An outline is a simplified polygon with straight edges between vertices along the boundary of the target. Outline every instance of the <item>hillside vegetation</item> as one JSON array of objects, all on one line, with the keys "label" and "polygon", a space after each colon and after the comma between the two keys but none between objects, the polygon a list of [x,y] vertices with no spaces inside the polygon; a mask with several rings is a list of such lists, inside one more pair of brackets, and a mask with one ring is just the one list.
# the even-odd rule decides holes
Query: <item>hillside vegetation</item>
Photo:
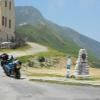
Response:
[{"label": "hillside vegetation", "polygon": [[27,37],[27,40],[30,41],[36,42],[50,47],[53,48],[57,49],[58,50],[66,53],[66,52],[72,55],[73,53],[73,55],[77,55],[79,47],[79,46],[76,45],[72,40],[68,39],[64,40],[62,36],[60,36],[56,30],[52,30],[50,27],[46,26],[39,26],[38,24],[38,27],[33,26],[29,25],[24,25],[26,26],[23,26],[17,29],[17,33],[23,37]]},{"label": "hillside vegetation", "polygon": [[82,48],[86,48],[88,51],[89,55],[89,59],[92,64],[97,67],[100,67],[100,52],[99,54],[100,48],[100,43],[94,40],[80,34],[76,31],[72,29],[67,27],[63,27],[53,23],[44,18],[40,12],[35,8],[34,7],[30,7],[24,6],[26,7],[16,7],[16,23],[17,21],[16,28],[16,35],[21,37],[28,41],[30,41],[42,44],[54,49],[55,49],[68,55],[71,55],[77,57],[79,49]]}]

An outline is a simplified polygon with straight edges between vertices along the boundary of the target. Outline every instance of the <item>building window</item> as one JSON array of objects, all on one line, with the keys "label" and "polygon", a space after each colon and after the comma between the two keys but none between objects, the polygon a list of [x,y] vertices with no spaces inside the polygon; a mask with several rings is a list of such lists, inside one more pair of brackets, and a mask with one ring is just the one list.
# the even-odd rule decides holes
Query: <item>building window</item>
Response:
[{"label": "building window", "polygon": [[5,17],[5,27],[7,27],[7,17]]},{"label": "building window", "polygon": [[5,20],[4,16],[2,16],[2,26],[4,26],[4,21],[5,23],[4,19]]},{"label": "building window", "polygon": [[11,28],[11,20],[9,20],[9,28]]},{"label": "building window", "polygon": [[5,1],[5,7],[7,7],[7,1]]},{"label": "building window", "polygon": [[12,6],[11,1],[9,3],[9,8],[11,11]]}]

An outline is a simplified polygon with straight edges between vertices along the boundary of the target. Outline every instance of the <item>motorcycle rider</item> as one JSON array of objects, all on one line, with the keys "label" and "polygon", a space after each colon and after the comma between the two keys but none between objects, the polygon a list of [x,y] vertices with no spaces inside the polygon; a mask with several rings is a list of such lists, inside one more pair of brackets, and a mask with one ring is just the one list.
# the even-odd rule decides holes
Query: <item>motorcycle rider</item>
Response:
[{"label": "motorcycle rider", "polygon": [[6,64],[7,64],[7,63],[9,56],[9,55],[5,53],[1,55],[0,56],[1,62],[1,66],[4,67],[3,65]]}]

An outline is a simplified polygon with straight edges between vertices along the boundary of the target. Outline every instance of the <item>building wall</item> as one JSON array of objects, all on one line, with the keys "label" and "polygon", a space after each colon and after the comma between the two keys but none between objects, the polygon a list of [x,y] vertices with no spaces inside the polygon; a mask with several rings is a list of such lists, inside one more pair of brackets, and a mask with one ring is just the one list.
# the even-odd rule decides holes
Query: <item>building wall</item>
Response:
[{"label": "building wall", "polygon": [[1,17],[2,19],[1,15],[2,17],[1,9],[1,4],[2,2],[0,0],[0,37],[3,35],[1,33],[2,29],[1,31],[2,27],[2,20]]},{"label": "building wall", "polygon": [[[4,42],[5,41],[9,41],[13,38],[15,38],[15,33],[14,35],[15,31],[15,11],[14,4],[14,0],[1,0],[0,7],[0,13],[1,11],[0,18],[0,26],[1,30],[0,35],[0,41]],[[2,24],[3,18],[1,17],[4,17],[4,25]],[[11,3],[11,8],[10,6]]]},{"label": "building wall", "polygon": [[[2,17],[1,12],[1,6],[0,7],[0,31],[1,33],[1,29],[2,25],[1,26],[2,22],[1,15]],[[1,1],[0,3],[1,4]]]}]

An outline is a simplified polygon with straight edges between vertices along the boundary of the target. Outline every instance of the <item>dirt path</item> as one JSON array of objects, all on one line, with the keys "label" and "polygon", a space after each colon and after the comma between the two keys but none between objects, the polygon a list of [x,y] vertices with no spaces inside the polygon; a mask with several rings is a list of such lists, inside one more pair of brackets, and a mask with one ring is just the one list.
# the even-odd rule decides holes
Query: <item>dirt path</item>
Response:
[{"label": "dirt path", "polygon": [[32,55],[37,53],[44,52],[48,51],[48,48],[44,46],[34,43],[30,42],[28,42],[28,46],[29,45],[32,47],[26,50],[22,51],[17,50],[19,51],[16,50],[9,53],[7,54],[11,55],[15,55],[13,56],[17,57],[29,55]]}]

